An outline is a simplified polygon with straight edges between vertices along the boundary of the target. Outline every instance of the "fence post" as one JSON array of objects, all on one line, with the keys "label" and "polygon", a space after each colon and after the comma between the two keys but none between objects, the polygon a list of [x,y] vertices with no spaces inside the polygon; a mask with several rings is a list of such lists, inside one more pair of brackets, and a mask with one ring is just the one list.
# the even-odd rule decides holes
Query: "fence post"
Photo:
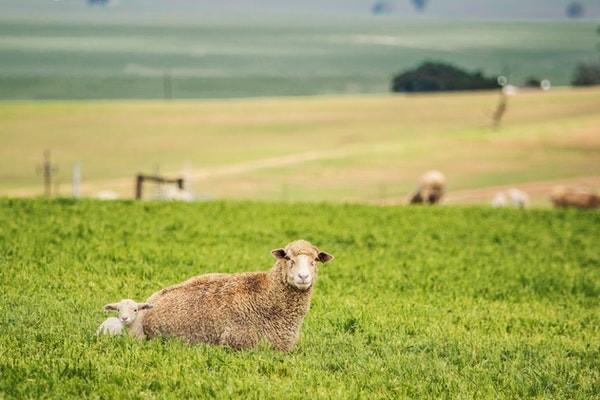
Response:
[{"label": "fence post", "polygon": [[52,194],[52,179],[54,174],[58,171],[58,167],[57,167],[51,163],[51,158],[49,150],[45,150],[43,156],[44,158],[42,164],[36,168],[37,173],[42,175],[43,179],[44,189],[45,196],[50,197]]},{"label": "fence post", "polygon": [[142,198],[142,193],[143,177],[144,179],[143,175],[139,174],[136,176],[135,191],[135,197],[138,201],[139,200]]},{"label": "fence post", "polygon": [[79,163],[74,163],[72,167],[72,196],[75,198],[80,198],[80,194],[81,174],[81,168]]}]

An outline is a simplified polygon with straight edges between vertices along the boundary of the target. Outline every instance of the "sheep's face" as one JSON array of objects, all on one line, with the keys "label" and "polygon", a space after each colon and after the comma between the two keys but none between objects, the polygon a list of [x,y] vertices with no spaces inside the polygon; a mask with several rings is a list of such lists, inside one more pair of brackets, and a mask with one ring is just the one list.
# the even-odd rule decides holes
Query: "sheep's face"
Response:
[{"label": "sheep's face", "polygon": [[308,290],[313,284],[316,279],[317,271],[317,261],[325,263],[335,258],[327,253],[321,252],[313,246],[302,246],[299,250],[292,245],[302,242],[303,245],[309,242],[301,241],[293,242],[284,249],[277,249],[272,251],[272,254],[279,260],[283,261],[285,279],[288,284],[300,290]]},{"label": "sheep's face", "polygon": [[105,305],[104,308],[105,311],[117,311],[119,320],[126,325],[130,325],[137,319],[138,311],[152,308],[152,304],[144,303],[139,304],[134,301],[129,299],[125,299],[118,303],[113,303]]}]

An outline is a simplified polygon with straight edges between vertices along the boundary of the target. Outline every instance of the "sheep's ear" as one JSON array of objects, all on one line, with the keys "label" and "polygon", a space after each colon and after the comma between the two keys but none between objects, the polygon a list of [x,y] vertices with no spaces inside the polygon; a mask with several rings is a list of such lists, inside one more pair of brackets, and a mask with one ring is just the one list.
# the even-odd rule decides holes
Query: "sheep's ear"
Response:
[{"label": "sheep's ear", "polygon": [[285,249],[281,248],[277,249],[275,249],[271,251],[271,254],[277,259],[289,259],[289,258],[286,253]]},{"label": "sheep's ear", "polygon": [[138,310],[145,310],[153,308],[153,305],[148,303],[143,303],[138,306]]},{"label": "sheep's ear", "polygon": [[324,263],[328,262],[334,259],[334,256],[325,252],[320,252],[317,257],[317,260],[323,263]]},{"label": "sheep's ear", "polygon": [[118,307],[117,304],[113,303],[109,304],[106,304],[104,307],[104,311],[118,311]]}]

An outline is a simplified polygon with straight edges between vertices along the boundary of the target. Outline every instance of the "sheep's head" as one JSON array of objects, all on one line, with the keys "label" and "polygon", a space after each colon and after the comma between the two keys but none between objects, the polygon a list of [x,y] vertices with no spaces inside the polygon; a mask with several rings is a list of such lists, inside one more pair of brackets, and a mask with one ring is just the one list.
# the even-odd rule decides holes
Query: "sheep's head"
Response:
[{"label": "sheep's head", "polygon": [[290,285],[300,290],[308,290],[313,284],[316,278],[317,272],[316,262],[320,262],[324,263],[333,260],[333,256],[325,252],[320,251],[314,246],[308,242],[303,240],[298,240],[288,244],[285,248],[276,249],[271,252],[283,267],[282,271],[286,282]]},{"label": "sheep's head", "polygon": [[117,303],[106,304],[104,307],[104,311],[117,311],[119,320],[126,325],[130,325],[134,322],[138,315],[138,311],[143,310],[149,309],[153,307],[150,303],[138,303],[130,299],[124,299]]}]

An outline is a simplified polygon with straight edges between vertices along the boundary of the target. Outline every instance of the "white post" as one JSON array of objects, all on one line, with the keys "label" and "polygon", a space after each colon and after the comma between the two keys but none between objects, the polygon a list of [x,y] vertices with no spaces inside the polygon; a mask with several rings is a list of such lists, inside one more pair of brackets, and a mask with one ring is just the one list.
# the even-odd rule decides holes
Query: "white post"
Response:
[{"label": "white post", "polygon": [[72,167],[72,196],[75,198],[80,198],[80,194],[81,174],[81,168],[79,163],[74,163]]}]

